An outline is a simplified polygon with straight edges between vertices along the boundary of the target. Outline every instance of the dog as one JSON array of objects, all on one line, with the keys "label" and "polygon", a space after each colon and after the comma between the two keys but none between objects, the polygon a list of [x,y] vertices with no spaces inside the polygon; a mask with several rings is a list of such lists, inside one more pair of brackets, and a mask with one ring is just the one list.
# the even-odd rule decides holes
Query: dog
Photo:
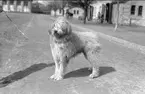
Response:
[{"label": "dog", "polygon": [[60,80],[64,78],[64,74],[66,69],[67,64],[69,63],[70,59],[78,55],[79,54],[83,53],[85,58],[86,58],[91,65],[92,71],[92,72],[89,76],[90,78],[94,78],[99,76],[99,67],[96,65],[99,63],[96,63],[97,59],[98,59],[101,48],[101,46],[99,42],[98,43],[98,38],[97,34],[95,34],[91,32],[80,32],[72,31],[72,28],[70,24],[67,20],[66,18],[62,17],[58,17],[51,26],[48,32],[50,36],[50,45],[53,58],[53,59],[55,63],[55,70],[54,74],[49,78],[55,80]]}]

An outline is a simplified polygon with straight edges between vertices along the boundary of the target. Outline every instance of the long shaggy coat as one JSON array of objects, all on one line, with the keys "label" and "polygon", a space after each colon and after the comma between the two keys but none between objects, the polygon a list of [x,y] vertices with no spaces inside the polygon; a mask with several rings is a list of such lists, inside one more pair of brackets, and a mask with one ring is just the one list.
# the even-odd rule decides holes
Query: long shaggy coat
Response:
[{"label": "long shaggy coat", "polygon": [[72,31],[71,25],[70,24],[65,18],[61,17],[60,17],[56,19],[56,20],[52,25],[49,31],[50,39],[50,43],[52,54],[55,64],[55,72],[50,78],[55,80],[59,80],[63,79],[66,66],[71,58],[76,56],[77,55],[81,53],[83,53],[85,57],[92,66],[92,72],[89,77],[93,78],[98,76],[98,71],[99,69],[97,65],[96,67],[97,61],[97,57],[99,53],[101,48],[99,43],[98,40],[98,36],[95,34],[91,32],[82,32]]}]

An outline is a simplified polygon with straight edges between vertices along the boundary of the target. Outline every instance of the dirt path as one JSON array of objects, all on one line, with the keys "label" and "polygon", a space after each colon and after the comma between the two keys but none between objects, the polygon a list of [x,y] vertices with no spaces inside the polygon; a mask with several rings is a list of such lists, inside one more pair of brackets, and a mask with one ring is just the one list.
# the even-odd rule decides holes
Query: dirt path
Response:
[{"label": "dirt path", "polygon": [[[34,15],[33,19],[30,23],[30,25],[25,32],[29,39],[29,40],[20,46],[15,48],[11,53],[11,57],[9,62],[4,64],[0,70],[0,78],[1,76],[0,85],[0,94],[145,94],[145,82],[144,77],[145,71],[144,66],[145,68],[145,56],[132,50],[115,44],[101,38],[99,39],[102,45],[102,49],[101,56],[98,61],[101,62],[100,69],[100,76],[93,80],[88,78],[90,71],[88,70],[89,64],[82,55],[79,56],[70,61],[70,63],[68,66],[66,75],[64,80],[56,82],[49,79],[49,77],[53,74],[54,70],[54,62],[53,62],[49,45],[49,38],[47,34],[48,29],[52,21],[48,16],[38,15]],[[76,28],[72,28],[75,30]]]}]

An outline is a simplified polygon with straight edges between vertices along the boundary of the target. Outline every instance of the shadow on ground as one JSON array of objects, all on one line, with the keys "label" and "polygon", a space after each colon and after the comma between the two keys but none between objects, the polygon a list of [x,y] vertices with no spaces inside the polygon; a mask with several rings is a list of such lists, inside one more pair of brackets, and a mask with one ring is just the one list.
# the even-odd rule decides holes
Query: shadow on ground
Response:
[{"label": "shadow on ground", "polygon": [[[90,68],[85,67],[87,68],[83,68],[76,70],[75,70],[66,74],[65,77],[65,78],[76,77],[83,77],[87,76],[91,74],[91,70],[88,69]],[[108,73],[110,73],[116,71],[113,67],[101,67],[99,68],[100,74],[99,72],[99,77]]]},{"label": "shadow on ground", "polygon": [[39,63],[41,64],[35,64],[24,70],[16,72],[8,76],[1,79],[0,80],[0,88],[4,87],[10,84],[23,78],[31,74],[32,73],[36,72],[43,69],[47,67],[50,67],[54,65],[54,63],[47,64],[43,63]]}]

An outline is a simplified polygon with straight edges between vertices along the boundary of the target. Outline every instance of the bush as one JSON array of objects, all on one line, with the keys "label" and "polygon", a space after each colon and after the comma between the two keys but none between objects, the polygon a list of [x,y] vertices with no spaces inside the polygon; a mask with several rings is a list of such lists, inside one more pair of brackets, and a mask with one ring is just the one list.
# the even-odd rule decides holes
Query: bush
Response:
[{"label": "bush", "polygon": [[80,16],[79,15],[78,20],[84,20],[84,16]]}]

